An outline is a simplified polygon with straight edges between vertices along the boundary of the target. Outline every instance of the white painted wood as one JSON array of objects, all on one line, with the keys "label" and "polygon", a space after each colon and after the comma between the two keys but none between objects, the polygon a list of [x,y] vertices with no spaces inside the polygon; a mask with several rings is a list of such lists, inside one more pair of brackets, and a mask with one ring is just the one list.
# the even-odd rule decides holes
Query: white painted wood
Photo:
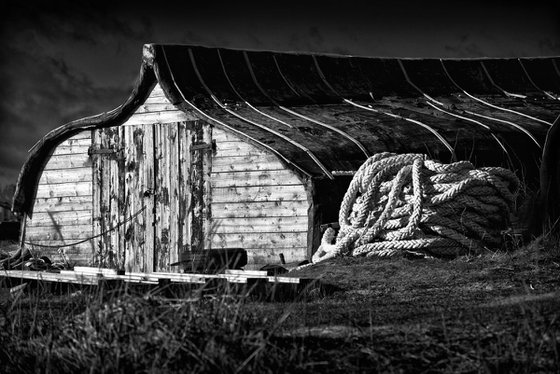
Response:
[{"label": "white painted wood", "polygon": [[146,102],[137,109],[134,114],[148,113],[153,112],[177,111],[178,110],[176,106],[170,103],[163,101],[165,102],[161,102],[151,103]]},{"label": "white painted wood", "polygon": [[53,155],[49,160],[44,169],[45,170],[64,170],[74,168],[92,168],[92,161],[86,152],[81,154]]},{"label": "white painted wood", "polygon": [[213,211],[213,218],[225,218],[240,217],[244,218],[253,217],[272,217],[295,216],[307,216],[308,205],[307,202],[299,201],[294,201],[292,202],[278,202],[232,203],[214,203],[212,207]]},{"label": "white painted wood", "polygon": [[152,90],[151,94],[150,92],[150,97],[156,97],[160,96],[161,97],[165,97],[164,91],[159,83],[156,83],[156,84]]},{"label": "white painted wood", "polygon": [[58,240],[66,242],[73,242],[92,237],[92,228],[91,224],[82,225],[78,225],[63,227],[54,224],[50,226],[30,226],[26,227],[26,238],[29,240]]},{"label": "white painted wood", "polygon": [[258,234],[270,233],[275,234],[279,232],[284,233],[293,233],[304,232],[301,224],[289,225],[279,225],[257,226],[247,225],[243,226],[239,225],[235,225],[235,219],[230,219],[232,222],[232,224],[227,226],[216,226],[213,232],[216,234],[245,233],[260,233]]},{"label": "white painted wood", "polygon": [[302,182],[298,180],[294,173],[289,170],[285,169],[283,170],[261,171],[247,171],[239,172],[217,173],[212,173],[212,187],[216,188],[233,187],[264,186],[282,186],[286,185],[291,186],[298,185],[303,187]]},{"label": "white painted wood", "polygon": [[87,154],[89,149],[91,145],[90,141],[86,139],[82,139],[78,141],[85,144],[62,145],[59,146],[54,150],[53,155],[60,155]]},{"label": "white painted wood", "polygon": [[169,102],[165,96],[150,96],[145,100],[144,104],[169,104]]},{"label": "white painted wood", "polygon": [[42,227],[46,226],[59,225],[62,229],[66,226],[87,225],[92,225],[92,214],[91,210],[83,210],[81,211],[71,211],[49,212],[35,212],[30,220],[29,218],[27,222],[33,226]]},{"label": "white painted wood", "polygon": [[249,270],[231,269],[227,269],[223,272],[226,274],[233,275],[244,276],[252,278],[267,278],[268,274],[267,275],[267,271]]},{"label": "white painted wood", "polygon": [[[33,250],[35,254],[45,255],[53,261],[63,260],[57,247],[53,248],[37,246],[37,244],[58,246],[77,242],[92,236],[92,172],[91,161],[88,151],[91,145],[91,131],[87,130],[79,133],[61,143],[54,151],[47,163],[39,181],[35,203],[31,215],[26,218],[26,227],[24,243]],[[77,261],[84,262],[91,261],[93,252],[93,243],[87,242],[71,246],[63,249],[69,260],[73,262]]]},{"label": "white painted wood", "polygon": [[16,277],[24,279],[55,282],[62,283],[69,283],[89,285],[94,285],[98,284],[98,280],[96,275],[82,276],[78,274],[74,275],[62,275],[58,273],[52,273],[31,271],[12,270],[3,272],[5,276],[11,276]]},{"label": "white painted wood", "polygon": [[284,166],[280,162],[276,161],[272,162],[266,162],[266,160],[258,160],[245,162],[238,157],[230,157],[226,159],[222,158],[216,160],[226,160],[213,165],[213,173],[235,172],[252,171],[258,170],[259,171],[272,171],[283,170]]},{"label": "white painted wood", "polygon": [[263,151],[255,147],[250,144],[243,142],[216,142],[216,157],[232,157],[250,155],[262,155]]},{"label": "white painted wood", "polygon": [[212,210],[214,233],[212,240],[213,248],[241,247],[247,250],[249,263],[280,263],[278,248],[282,248],[291,259],[303,260],[307,252],[308,211],[309,207],[308,197],[302,180],[293,172],[285,167],[276,156],[265,151],[229,132],[216,128],[213,135],[216,145],[211,177],[212,193]]},{"label": "white painted wood", "polygon": [[[50,170],[45,170],[42,174],[39,182],[40,184],[51,185],[66,183],[88,182],[92,182],[92,172],[91,167],[81,167],[79,168],[73,168]],[[57,188],[54,185],[53,188]]]},{"label": "white painted wood", "polygon": [[55,186],[45,185],[40,185],[37,192],[37,198],[56,198],[60,197],[83,196],[87,195],[91,196],[92,192],[92,186],[91,182],[83,182],[79,183],[70,183],[60,184]]},{"label": "white painted wood", "polygon": [[33,208],[33,214],[37,213],[46,212],[73,211],[92,211],[92,201],[91,196],[87,195],[82,196],[78,196],[53,198],[40,198],[36,199],[35,204]]},{"label": "white painted wood", "polygon": [[77,273],[92,274],[113,275],[117,275],[117,270],[115,269],[103,268],[93,267],[79,266],[75,266],[73,270],[74,271],[61,271],[61,274],[68,274]]},{"label": "white painted wood", "polygon": [[294,185],[290,186],[259,186],[237,187],[213,188],[212,203],[241,202],[251,201],[255,202],[262,201],[276,201],[293,200],[307,201],[307,195],[301,185]]},{"label": "white painted wood", "polygon": [[282,232],[278,233],[238,233],[216,234],[212,237],[212,242],[213,248],[218,248],[239,247],[243,248],[248,247],[255,247],[255,245],[262,245],[263,242],[269,243],[269,248],[274,250],[274,246],[290,247],[292,246],[301,247],[307,244],[307,236],[306,232],[295,232],[293,233]]},{"label": "white painted wood", "polygon": [[132,115],[122,126],[138,125],[143,124],[148,124],[161,123],[159,124],[173,123],[183,121],[192,121],[197,119],[193,115],[187,114],[178,109],[173,111],[150,112],[144,113],[137,113]]},{"label": "white painted wood", "polygon": [[279,226],[284,227],[303,227],[307,222],[307,215],[302,215],[300,216],[285,216],[275,217],[269,216],[263,217],[229,218],[214,218],[215,225],[218,227],[253,227],[259,231],[264,231],[268,227],[275,227]]}]

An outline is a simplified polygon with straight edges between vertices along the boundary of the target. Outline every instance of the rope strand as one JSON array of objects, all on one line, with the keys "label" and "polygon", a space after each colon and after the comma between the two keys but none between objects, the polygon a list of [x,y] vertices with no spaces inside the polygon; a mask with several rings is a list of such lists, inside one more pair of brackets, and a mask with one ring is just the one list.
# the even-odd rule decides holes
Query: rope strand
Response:
[{"label": "rope strand", "polygon": [[392,256],[405,251],[430,255],[451,256],[480,252],[485,248],[501,245],[501,231],[508,225],[520,182],[514,173],[506,169],[495,167],[476,168],[466,160],[444,165],[419,154],[396,154],[385,152],[370,157],[356,173],[343,199],[339,213],[340,230],[337,237],[333,228],[328,228],[324,234],[321,245],[311,260],[315,263],[340,255]]}]

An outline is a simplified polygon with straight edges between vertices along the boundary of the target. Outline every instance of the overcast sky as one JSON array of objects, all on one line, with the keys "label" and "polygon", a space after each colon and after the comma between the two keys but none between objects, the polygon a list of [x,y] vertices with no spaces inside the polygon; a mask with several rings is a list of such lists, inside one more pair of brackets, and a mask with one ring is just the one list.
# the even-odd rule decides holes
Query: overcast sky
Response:
[{"label": "overcast sky", "polygon": [[50,130],[72,120],[109,110],[121,104],[129,94],[139,70],[142,45],[149,42],[191,44],[260,50],[301,51],[388,57],[467,57],[542,56],[560,55],[560,6],[551,1],[410,1],[370,1],[365,5],[355,1],[273,1],[268,6],[264,0],[258,5],[233,0],[228,2],[198,0],[196,5],[182,6],[164,6],[165,2],[152,1],[149,5],[116,5],[100,1],[89,2],[76,0],[71,2],[48,2],[10,1],[2,7],[0,77],[2,82],[0,108],[0,185],[14,183],[29,148]]}]

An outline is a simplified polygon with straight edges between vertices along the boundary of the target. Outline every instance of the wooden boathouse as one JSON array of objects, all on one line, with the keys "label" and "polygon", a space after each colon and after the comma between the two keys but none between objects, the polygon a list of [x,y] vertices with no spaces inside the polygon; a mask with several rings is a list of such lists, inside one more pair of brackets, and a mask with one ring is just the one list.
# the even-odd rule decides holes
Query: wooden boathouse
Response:
[{"label": "wooden boathouse", "polygon": [[278,263],[281,252],[289,263],[308,258],[320,244],[320,225],[336,221],[339,206],[352,175],[369,156],[383,151],[424,153],[443,162],[466,159],[478,166],[494,165],[513,168],[531,189],[536,186],[541,152],[547,131],[560,111],[560,58],[483,59],[473,60],[395,59],[247,51],[175,45],[145,45],[138,83],[127,101],[114,110],[66,124],[48,133],[32,148],[20,174],[12,209],[23,214],[22,243],[54,259],[62,251],[74,264],[93,264],[144,272],[179,271],[171,265],[192,249],[245,248],[251,264]]}]

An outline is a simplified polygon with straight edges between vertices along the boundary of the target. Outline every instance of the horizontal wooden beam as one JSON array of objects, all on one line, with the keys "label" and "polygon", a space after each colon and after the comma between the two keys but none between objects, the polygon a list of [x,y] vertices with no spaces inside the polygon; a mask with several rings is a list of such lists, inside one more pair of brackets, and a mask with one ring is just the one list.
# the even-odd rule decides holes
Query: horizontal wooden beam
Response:
[{"label": "horizontal wooden beam", "polygon": [[108,269],[87,270],[80,267],[76,270],[63,270],[58,273],[20,270],[6,270],[0,273],[0,278],[12,278],[54,282],[79,284],[88,285],[97,285],[100,280],[121,280],[128,283],[145,284],[159,284],[159,280],[164,279],[168,279],[174,283],[184,283],[205,284],[209,281],[218,279],[222,279],[232,283],[246,283],[251,279],[262,279],[269,283],[282,284],[298,284],[303,283],[309,279],[283,276],[269,276],[263,277],[260,273],[257,275],[252,270],[246,273],[240,272],[235,273],[213,274],[163,273],[150,273],[128,272],[122,275],[114,274]]}]

